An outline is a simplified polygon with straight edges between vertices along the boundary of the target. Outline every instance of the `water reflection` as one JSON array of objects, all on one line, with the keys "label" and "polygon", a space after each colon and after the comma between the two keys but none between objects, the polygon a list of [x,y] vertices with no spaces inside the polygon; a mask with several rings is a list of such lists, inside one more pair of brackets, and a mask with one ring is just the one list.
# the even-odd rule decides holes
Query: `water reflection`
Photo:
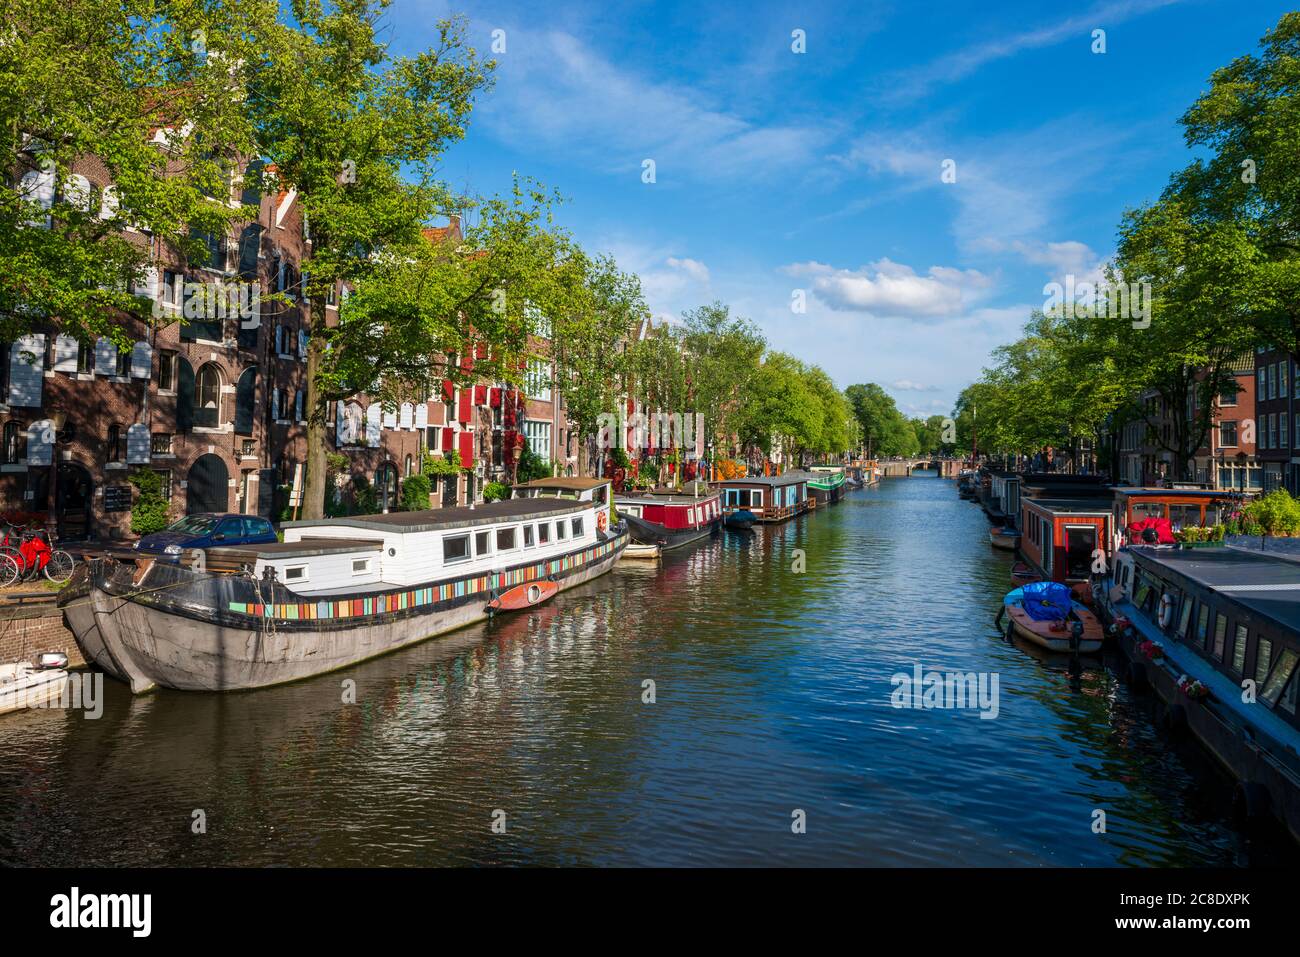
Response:
[{"label": "water reflection", "polygon": [[[102,720],[41,711],[0,720],[0,862],[30,864],[693,864],[1080,865],[1223,864],[1294,859],[1289,843],[1247,849],[1225,825],[1226,787],[1192,748],[1171,749],[1144,709],[1098,660],[1053,656],[1005,640],[993,625],[1011,559],[987,547],[986,520],[945,481],[896,479],[784,526],[721,535],[656,564],[632,562],[526,615],[505,617],[355,668],[283,688],[223,695],[164,692],[137,698],[110,681]],[[889,706],[892,674],[925,668],[999,673],[999,718],[981,721],[977,711],[899,710]],[[790,833],[795,808],[807,813],[807,834]],[[1091,832],[1095,809],[1107,811],[1107,834]],[[497,810],[505,813],[506,834],[491,830]],[[355,682],[356,705],[343,704],[348,682]]]}]

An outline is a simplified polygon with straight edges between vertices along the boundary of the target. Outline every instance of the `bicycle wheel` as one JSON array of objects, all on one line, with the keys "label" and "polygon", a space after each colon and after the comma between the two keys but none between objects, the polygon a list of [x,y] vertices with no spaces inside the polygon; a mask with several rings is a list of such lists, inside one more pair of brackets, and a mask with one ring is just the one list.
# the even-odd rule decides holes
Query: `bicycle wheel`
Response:
[{"label": "bicycle wheel", "polygon": [[21,573],[19,566],[9,554],[0,554],[0,587],[6,587],[12,585],[18,581]]},{"label": "bicycle wheel", "polygon": [[75,565],[75,561],[71,555],[65,551],[55,549],[51,552],[49,560],[44,569],[45,576],[52,582],[60,584],[66,582],[71,578]]}]

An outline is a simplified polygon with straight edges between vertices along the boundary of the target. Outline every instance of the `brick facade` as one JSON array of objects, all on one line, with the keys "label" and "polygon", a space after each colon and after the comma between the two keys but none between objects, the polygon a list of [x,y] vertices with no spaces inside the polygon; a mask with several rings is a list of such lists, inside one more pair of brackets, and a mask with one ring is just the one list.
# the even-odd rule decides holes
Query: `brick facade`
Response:
[{"label": "brick facade", "polygon": [[43,652],[62,652],[68,656],[70,667],[85,666],[85,660],[72,634],[64,625],[62,613],[54,603],[28,608],[6,608],[0,616],[0,662],[30,660],[37,654]]}]

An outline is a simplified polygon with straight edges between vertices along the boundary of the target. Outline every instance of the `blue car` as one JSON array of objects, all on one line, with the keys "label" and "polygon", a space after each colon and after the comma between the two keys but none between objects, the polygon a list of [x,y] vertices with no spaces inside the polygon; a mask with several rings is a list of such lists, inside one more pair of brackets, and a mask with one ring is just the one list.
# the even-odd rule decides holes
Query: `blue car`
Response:
[{"label": "blue car", "polygon": [[277,542],[277,536],[269,521],[257,516],[215,513],[196,513],[184,517],[163,530],[142,536],[133,547],[141,553],[178,557],[184,549],[234,545],[261,544]]}]

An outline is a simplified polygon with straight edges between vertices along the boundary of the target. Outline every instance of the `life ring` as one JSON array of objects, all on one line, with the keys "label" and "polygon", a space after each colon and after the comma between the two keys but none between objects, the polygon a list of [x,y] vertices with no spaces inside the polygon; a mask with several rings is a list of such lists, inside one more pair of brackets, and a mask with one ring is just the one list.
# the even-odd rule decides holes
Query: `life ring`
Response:
[{"label": "life ring", "polygon": [[599,531],[603,533],[607,527],[607,513],[601,509],[597,514],[597,527]]},{"label": "life ring", "polygon": [[1159,625],[1162,630],[1167,629],[1172,620],[1173,612],[1173,599],[1167,592],[1162,597],[1160,602],[1158,618]]}]

